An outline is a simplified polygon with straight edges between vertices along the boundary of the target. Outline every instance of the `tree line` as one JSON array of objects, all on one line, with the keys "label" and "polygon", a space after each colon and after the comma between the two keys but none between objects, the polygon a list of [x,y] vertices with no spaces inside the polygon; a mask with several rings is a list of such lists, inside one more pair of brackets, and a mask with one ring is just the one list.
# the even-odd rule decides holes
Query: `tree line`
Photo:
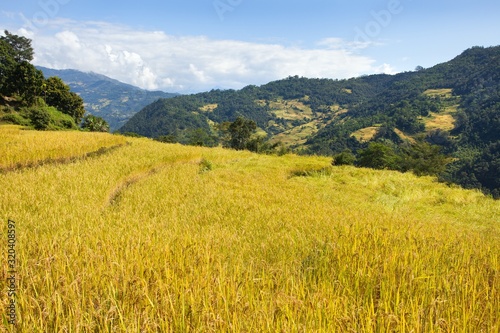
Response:
[{"label": "tree line", "polygon": [[104,119],[91,115],[85,116],[84,102],[80,96],[70,91],[70,87],[57,77],[45,78],[42,72],[30,63],[34,57],[34,52],[31,39],[13,34],[6,30],[0,38],[0,93],[1,121],[21,125],[30,126],[38,130],[77,129],[81,124],[81,128],[92,131],[109,131],[109,127]]}]

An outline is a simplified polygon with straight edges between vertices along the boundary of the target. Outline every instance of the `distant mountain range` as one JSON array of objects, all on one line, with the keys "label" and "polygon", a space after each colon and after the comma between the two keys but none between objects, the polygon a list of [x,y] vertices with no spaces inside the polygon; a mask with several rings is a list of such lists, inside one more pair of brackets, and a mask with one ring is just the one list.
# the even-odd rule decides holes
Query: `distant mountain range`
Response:
[{"label": "distant mountain range", "polygon": [[88,73],[72,69],[58,70],[41,67],[37,67],[47,77],[56,76],[61,78],[65,83],[69,85],[72,91],[80,95],[84,101],[86,110],[90,113],[96,116],[100,116],[108,122],[112,132],[123,126],[132,116],[146,106],[161,98],[167,98],[178,96],[178,94],[159,91],[148,91],[116,80],[103,75],[90,72]]}]

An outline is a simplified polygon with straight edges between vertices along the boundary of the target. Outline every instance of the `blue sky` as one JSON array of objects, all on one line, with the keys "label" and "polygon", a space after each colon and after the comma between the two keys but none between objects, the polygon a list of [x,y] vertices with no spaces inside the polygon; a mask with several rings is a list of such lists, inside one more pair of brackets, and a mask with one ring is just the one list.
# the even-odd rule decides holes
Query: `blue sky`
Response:
[{"label": "blue sky", "polygon": [[240,88],[249,84],[262,84],[291,75],[311,77],[343,78],[376,73],[393,73],[412,70],[418,65],[428,67],[451,59],[466,49],[475,45],[490,46],[500,44],[500,2],[479,0],[432,1],[426,0],[384,0],[362,1],[336,0],[287,0],[144,0],[140,1],[50,0],[29,1],[17,0],[3,3],[0,9],[0,28],[32,38],[36,56],[34,64],[56,68],[72,68],[100,73],[144,88],[185,93],[209,90],[213,88]]}]

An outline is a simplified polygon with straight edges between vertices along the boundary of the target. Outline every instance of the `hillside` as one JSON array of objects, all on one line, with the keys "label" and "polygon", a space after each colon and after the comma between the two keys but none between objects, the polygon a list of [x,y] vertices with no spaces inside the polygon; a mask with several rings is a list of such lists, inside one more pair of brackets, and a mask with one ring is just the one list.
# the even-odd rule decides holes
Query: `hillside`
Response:
[{"label": "hillside", "polygon": [[[85,114],[84,102],[80,96],[74,92],[58,77],[45,78],[42,72],[31,63],[34,57],[34,51],[31,45],[32,41],[28,38],[16,35],[5,30],[4,35],[0,36],[0,125],[5,123],[19,125],[38,130],[67,130],[76,129],[81,124]],[[102,119],[97,122],[101,129],[107,128],[107,124]],[[82,127],[88,128],[83,121]],[[85,120],[96,118],[86,117]]]},{"label": "hillside", "polygon": [[[312,152],[318,152],[325,150],[331,153],[338,152],[335,139],[346,140],[355,131],[372,126],[380,127],[387,125],[394,127],[409,135],[415,135],[426,132],[426,125],[433,122],[438,114],[454,112],[458,108],[468,111],[462,99],[472,93],[473,83],[486,80],[491,89],[499,85],[498,71],[500,47],[486,48],[477,47],[466,51],[455,59],[428,69],[391,75],[373,75],[345,80],[315,79],[293,77],[259,86],[248,86],[238,91],[230,90],[213,90],[209,92],[186,96],[148,106],[134,117],[123,127],[121,131],[131,131],[149,137],[172,134],[186,130],[186,113],[203,118],[207,125],[213,122],[219,123],[236,119],[240,115],[253,120],[268,134],[272,141],[277,136],[283,137],[293,148],[305,148]],[[305,127],[313,128],[309,135],[298,138],[294,133]],[[427,130],[441,128],[434,123]],[[445,131],[450,129],[449,122],[444,127]],[[343,134],[338,136],[339,128]],[[172,123],[181,125],[172,127]],[[301,140],[307,139],[307,144]]]},{"label": "hillside", "polygon": [[342,114],[344,110],[339,106],[345,106],[372,98],[378,95],[393,81],[393,77],[386,75],[378,75],[363,78],[340,81],[325,79],[308,79],[296,77],[290,77],[284,80],[273,82],[260,87],[254,86],[248,86],[239,91],[231,90],[213,90],[209,92],[192,95],[180,96],[170,100],[148,106],[132,118],[121,130],[123,132],[130,131],[150,137],[172,134],[181,135],[183,131],[197,128],[189,125],[187,114],[203,118],[206,124],[233,121],[238,115],[254,120],[268,135],[277,135],[310,122],[315,122],[315,131],[333,119],[337,113]]},{"label": "hillside", "polygon": [[93,115],[102,117],[109,123],[111,131],[117,130],[121,127],[136,113],[146,106],[161,98],[168,98],[179,95],[157,91],[148,91],[110,78],[100,74],[83,72],[69,69],[65,70],[58,70],[41,67],[36,67],[43,72],[46,77],[56,76],[61,78],[64,82],[70,86],[72,90],[80,95],[84,101],[86,110]]},{"label": "hillside", "polygon": [[239,90],[214,91],[159,101],[146,107],[133,117],[119,130],[123,132],[133,132],[153,138],[168,135],[175,137],[182,143],[189,143],[190,132],[199,131],[205,132],[205,145],[216,145],[220,134],[215,125],[234,120],[239,116],[254,120],[271,143],[282,142],[296,151],[307,154],[319,154],[331,156],[347,150],[357,155],[360,150],[368,147],[371,141],[379,141],[394,147],[417,140],[440,146],[442,151],[455,160],[440,177],[444,180],[457,183],[469,188],[479,188],[496,196],[500,196],[500,184],[498,164],[500,142],[498,116],[500,112],[500,47],[474,47],[448,62],[426,69],[394,75],[375,75],[345,80],[315,79],[293,77],[259,86],[249,86]]},{"label": "hillside", "polygon": [[[16,332],[106,331],[117,332],[228,332],[290,332],[294,331],[337,332],[435,332],[440,331],[495,332],[500,329],[500,274],[500,203],[476,191],[453,188],[435,182],[433,178],[347,166],[331,167],[331,158],[288,155],[280,157],[216,148],[191,147],[100,133],[27,131],[13,126],[0,126],[0,139],[10,145],[0,145],[0,215],[4,231],[14,230],[16,279],[7,286],[7,277],[0,279],[0,289],[16,288],[15,306],[18,316]],[[53,149],[59,141],[76,150]],[[10,299],[6,292],[0,300],[5,310]],[[0,325],[8,331],[6,319]],[[7,272],[6,260],[1,272]],[[4,156],[15,156],[15,162]]]}]

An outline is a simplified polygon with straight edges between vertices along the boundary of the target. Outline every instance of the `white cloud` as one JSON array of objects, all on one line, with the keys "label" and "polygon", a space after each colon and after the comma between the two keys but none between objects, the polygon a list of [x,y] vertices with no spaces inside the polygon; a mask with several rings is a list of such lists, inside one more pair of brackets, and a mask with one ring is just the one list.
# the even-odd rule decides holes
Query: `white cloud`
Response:
[{"label": "white cloud", "polygon": [[28,38],[33,39],[34,35],[35,34],[31,31],[24,28],[20,28],[16,33],[18,35],[23,36]]},{"label": "white cloud", "polygon": [[293,75],[324,78],[347,78],[369,73],[392,72],[392,67],[386,64],[377,65],[373,59],[354,53],[358,46],[338,38],[331,38],[319,41],[316,48],[289,47],[277,44],[254,43],[231,40],[215,40],[202,36],[172,36],[160,31],[143,31],[103,22],[79,22],[63,20],[49,22],[50,30],[24,31],[24,35],[31,36],[35,50],[35,64],[58,69],[69,68],[100,73],[122,81],[148,89],[159,89],[167,91],[185,92],[204,91],[216,87],[237,89],[249,84],[261,84]]},{"label": "white cloud", "polygon": [[70,50],[79,50],[81,49],[81,45],[79,39],[77,35],[70,31],[63,31],[55,34],[56,39],[60,42],[60,44]]},{"label": "white cloud", "polygon": [[376,67],[376,72],[388,74],[396,74],[397,72],[398,71],[389,64],[385,63],[380,66]]}]

